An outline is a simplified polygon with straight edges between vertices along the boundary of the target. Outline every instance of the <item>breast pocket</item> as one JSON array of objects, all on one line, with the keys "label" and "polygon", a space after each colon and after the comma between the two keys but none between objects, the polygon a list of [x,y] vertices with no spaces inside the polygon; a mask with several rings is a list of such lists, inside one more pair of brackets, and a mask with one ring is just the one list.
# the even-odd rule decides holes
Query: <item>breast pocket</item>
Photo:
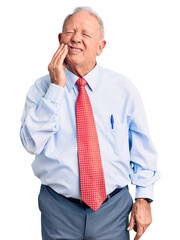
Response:
[{"label": "breast pocket", "polygon": [[129,144],[128,133],[129,129],[127,125],[127,123],[122,123],[117,117],[115,118],[114,116],[114,123],[112,123],[111,119],[107,120],[105,130],[106,128],[106,136],[107,150],[107,154],[114,159],[118,159],[124,155],[122,154],[127,154],[129,148]]}]

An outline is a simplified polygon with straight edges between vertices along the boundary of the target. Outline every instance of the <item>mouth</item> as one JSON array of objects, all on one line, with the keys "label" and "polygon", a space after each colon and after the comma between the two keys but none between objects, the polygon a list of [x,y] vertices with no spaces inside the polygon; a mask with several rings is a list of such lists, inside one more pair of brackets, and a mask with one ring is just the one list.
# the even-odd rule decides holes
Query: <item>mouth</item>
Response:
[{"label": "mouth", "polygon": [[84,51],[80,48],[74,47],[73,46],[69,46],[70,51],[77,52],[81,52]]}]

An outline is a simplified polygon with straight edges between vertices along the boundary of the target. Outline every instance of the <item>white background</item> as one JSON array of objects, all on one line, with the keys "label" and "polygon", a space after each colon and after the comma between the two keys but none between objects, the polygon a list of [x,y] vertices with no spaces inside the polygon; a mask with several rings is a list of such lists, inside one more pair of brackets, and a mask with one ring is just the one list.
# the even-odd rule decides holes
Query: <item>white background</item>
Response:
[{"label": "white background", "polygon": [[[152,205],[153,222],[141,240],[178,239],[179,227],[179,170],[180,166],[179,151],[180,117],[179,110],[180,96],[179,92],[180,70],[180,8],[178,0],[121,0],[115,1],[89,0],[67,0],[63,1],[57,0],[33,0],[29,1],[23,0],[7,0],[0,4],[0,62],[0,110],[1,114],[0,121],[0,137],[1,141],[0,170],[0,238],[6,240],[12,239],[25,240],[41,240],[40,225],[40,215],[37,203],[37,197],[39,192],[40,182],[33,174],[31,167],[34,156],[27,153],[22,147],[19,136],[20,121],[27,91],[37,78],[48,73],[47,66],[58,46],[57,36],[60,31],[63,18],[77,6],[88,5],[98,12],[104,21],[107,44],[105,50],[98,60],[99,64],[126,75],[135,85],[139,89],[145,106],[152,138],[159,153],[158,169],[161,173],[161,178],[155,186],[155,199]],[[134,187],[130,187],[131,192],[134,196]],[[133,239],[133,231],[130,238]]]}]

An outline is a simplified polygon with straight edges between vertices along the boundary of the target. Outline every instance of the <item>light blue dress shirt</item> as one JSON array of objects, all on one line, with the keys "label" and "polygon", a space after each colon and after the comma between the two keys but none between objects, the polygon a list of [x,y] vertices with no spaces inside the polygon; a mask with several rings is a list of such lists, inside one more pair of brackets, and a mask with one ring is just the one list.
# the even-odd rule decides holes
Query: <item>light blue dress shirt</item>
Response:
[{"label": "light blue dress shirt", "polygon": [[[120,74],[96,65],[95,68],[84,77],[87,82],[86,89],[90,99],[93,111],[100,147],[102,162],[104,171],[107,195],[116,188],[126,186],[131,179],[132,184],[136,185],[136,194],[135,198],[143,197],[153,199],[153,184],[159,177],[159,173],[157,170],[157,154],[150,137],[145,114],[141,99],[137,90],[129,80],[124,76]],[[28,92],[22,118],[22,124],[20,133],[22,142],[26,150],[36,156],[32,166],[35,175],[40,179],[42,184],[48,185],[57,192],[67,197],[81,199],[80,189],[77,145],[76,118],[75,111],[78,92],[78,87],[75,83],[79,78],[67,69],[65,71],[67,82],[64,88],[51,83],[50,76],[48,75],[38,79]]]}]

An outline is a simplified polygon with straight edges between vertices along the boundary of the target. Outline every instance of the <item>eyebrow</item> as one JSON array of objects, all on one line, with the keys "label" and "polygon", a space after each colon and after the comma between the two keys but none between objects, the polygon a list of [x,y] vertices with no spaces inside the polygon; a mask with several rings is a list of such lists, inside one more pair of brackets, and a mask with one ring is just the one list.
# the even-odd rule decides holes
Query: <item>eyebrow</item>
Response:
[{"label": "eyebrow", "polygon": [[[84,28],[84,29],[81,30],[81,32],[86,33],[91,35],[95,34],[90,30],[88,30]],[[66,28],[65,27],[64,32],[71,31],[76,31],[76,29],[73,29],[75,28],[70,26]]]}]

